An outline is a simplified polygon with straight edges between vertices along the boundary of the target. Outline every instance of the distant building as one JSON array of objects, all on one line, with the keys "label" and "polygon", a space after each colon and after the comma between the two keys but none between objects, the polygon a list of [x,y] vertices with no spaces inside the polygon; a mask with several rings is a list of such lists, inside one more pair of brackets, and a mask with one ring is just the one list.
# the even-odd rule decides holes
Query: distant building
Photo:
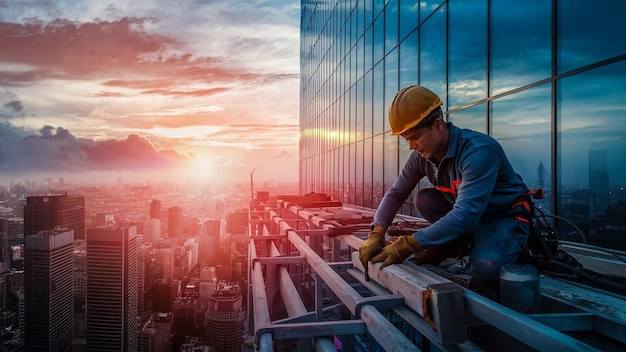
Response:
[{"label": "distant building", "polygon": [[142,316],[145,310],[144,294],[145,288],[145,263],[144,259],[145,253],[145,248],[143,244],[143,235],[137,235],[137,299],[137,312],[138,316]]},{"label": "distant building", "polygon": [[173,331],[173,318],[171,313],[153,313],[143,321],[138,323],[138,352],[170,352],[171,343]]},{"label": "distant building", "polygon": [[173,303],[179,293],[181,289],[179,280],[170,280],[162,279],[152,284],[153,311],[157,312],[170,313],[173,311]]},{"label": "distant building", "polygon": [[86,339],[87,351],[137,351],[137,325],[136,321],[138,305],[138,285],[137,242],[136,225],[122,228],[91,229],[87,230],[87,276]]},{"label": "distant building", "polygon": [[205,321],[206,341],[215,351],[228,352],[236,352],[240,351],[242,344],[242,339],[244,312],[241,293],[237,290],[233,289],[216,291],[210,299]]},{"label": "distant building", "polygon": [[158,199],[153,199],[150,205],[150,219],[161,219],[161,203]]},{"label": "distant building", "polygon": [[206,266],[214,266],[218,264],[217,258],[219,254],[219,246],[221,227],[222,222],[221,219],[211,219],[204,221],[202,234],[198,238],[199,253],[198,261]]},{"label": "distant building", "polygon": [[173,206],[168,209],[168,238],[183,238],[183,229],[184,225],[183,220],[182,209],[177,206]]},{"label": "distant building", "polygon": [[247,234],[248,218],[248,209],[240,209],[230,213],[226,215],[226,234]]},{"label": "distant building", "polygon": [[115,217],[113,214],[99,213],[97,213],[95,219],[95,226],[98,227],[107,227],[112,225],[115,224]]},{"label": "distant building", "polygon": [[143,221],[143,229],[144,243],[150,243],[157,242],[161,240],[161,219],[150,219]]},{"label": "distant building", "polygon": [[63,229],[56,229],[49,231],[43,231],[26,236],[24,248],[25,252],[24,270],[25,332],[24,346],[26,351],[73,351],[74,327],[73,315],[74,311],[73,245],[74,237],[73,230]]},{"label": "distant building", "polygon": [[70,229],[74,231],[74,240],[80,240],[85,238],[85,201],[84,196],[52,195],[36,196],[27,197],[26,204],[24,208],[24,236],[32,235],[44,230],[53,230],[58,227]]}]

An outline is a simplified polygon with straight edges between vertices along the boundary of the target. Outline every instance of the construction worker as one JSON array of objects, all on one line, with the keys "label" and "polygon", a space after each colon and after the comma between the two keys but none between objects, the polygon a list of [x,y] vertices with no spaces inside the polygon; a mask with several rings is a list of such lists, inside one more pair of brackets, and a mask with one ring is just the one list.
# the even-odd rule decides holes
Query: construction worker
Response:
[{"label": "construction worker", "polygon": [[[487,283],[497,281],[502,265],[515,263],[526,243],[530,230],[519,202],[527,192],[527,188],[521,178],[513,169],[500,144],[490,136],[472,130],[458,128],[450,122],[444,122],[440,98],[427,88],[413,85],[400,90],[395,97],[389,109],[389,120],[393,135],[401,135],[409,144],[409,148],[413,151],[393,185],[385,194],[376,212],[368,238],[359,246],[359,256],[368,279],[368,262],[383,262],[381,269],[388,265],[400,263],[414,253],[414,263],[438,265],[445,259],[470,254],[470,266],[473,276]],[[401,236],[394,242],[385,246],[384,237],[397,212],[419,182],[425,176],[435,188],[420,189],[415,198],[415,205],[420,214],[432,224],[408,236]]]}]

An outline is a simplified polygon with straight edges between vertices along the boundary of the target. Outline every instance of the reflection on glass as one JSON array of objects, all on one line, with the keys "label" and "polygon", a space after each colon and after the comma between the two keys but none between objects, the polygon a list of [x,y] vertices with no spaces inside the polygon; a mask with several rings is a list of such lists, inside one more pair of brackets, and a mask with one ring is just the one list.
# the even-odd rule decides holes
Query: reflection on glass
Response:
[{"label": "reflection on glass", "polygon": [[446,20],[445,13],[442,8],[424,23],[420,32],[420,54],[419,58],[420,80],[420,85],[427,87],[438,95],[446,107],[446,95],[444,94],[446,90],[446,67],[445,60],[441,59],[445,57],[446,37],[445,32],[446,26],[445,24]]},{"label": "reflection on glass", "polygon": [[373,28],[371,27],[366,30],[364,38],[365,47],[364,50],[364,69],[366,72],[372,68],[373,62],[373,50],[374,52],[373,43]]},{"label": "reflection on glass", "polygon": [[354,160],[354,144],[349,144],[344,149],[344,201],[350,204],[354,204],[355,199],[354,186],[353,188],[354,182],[355,169]]},{"label": "reflection on glass", "polygon": [[384,35],[384,15],[380,15],[374,22],[374,27],[373,25],[374,31],[374,64],[378,63],[382,59],[384,55],[384,46],[385,42]]},{"label": "reflection on glass", "polygon": [[[590,5],[589,1],[579,0],[570,0],[566,1],[557,1],[557,65],[559,74],[576,68],[621,55],[626,54],[626,22],[623,17],[626,12],[626,2],[622,0],[599,0]],[[603,9],[611,9],[609,12]]]},{"label": "reflection on glass", "polygon": [[449,23],[448,68],[448,94],[449,108],[455,108],[482,99],[486,98],[486,70],[487,44],[486,40],[487,24],[487,0],[477,0],[475,1],[457,1],[449,3]]},{"label": "reflection on glass", "polygon": [[517,3],[513,7],[509,0],[491,0],[492,7],[491,40],[491,56],[490,60],[491,78],[491,96],[550,77],[551,69],[551,2],[543,0],[529,0]]},{"label": "reflection on glass", "polygon": [[364,146],[363,141],[360,141],[355,144],[356,149],[355,156],[355,192],[355,204],[363,207],[363,189],[364,181],[363,168],[364,164],[363,160],[364,152]]},{"label": "reflection on glass", "polygon": [[458,111],[448,115],[447,120],[453,122],[454,125],[461,128],[467,128],[487,134],[486,104],[483,103],[473,107],[466,109]]},{"label": "reflection on glass", "polygon": [[355,137],[357,141],[363,139],[364,131],[364,98],[363,100],[364,92],[364,80],[362,79],[357,82],[354,99],[355,99],[356,120],[356,124]]},{"label": "reflection on glass", "polygon": [[385,147],[384,140],[384,135],[380,134],[373,138],[373,167],[372,171],[373,187],[373,208],[377,208],[380,203],[384,194],[384,162],[383,164]]},{"label": "reflection on glass", "polygon": [[400,14],[400,18],[399,31],[400,29],[399,39],[402,40],[417,27],[418,23],[418,16],[419,2],[414,0],[399,0]]},{"label": "reflection on glass", "polygon": [[410,85],[417,84],[418,80],[418,32],[415,32],[400,44],[400,83],[399,87],[402,88]]},{"label": "reflection on glass", "polygon": [[399,41],[398,38],[399,25],[398,22],[399,18],[398,7],[398,0],[389,0],[384,10],[385,14],[385,52],[388,53],[392,50],[397,46]]},{"label": "reflection on glass", "polygon": [[374,67],[374,73],[373,80],[374,78],[373,89],[373,98],[374,102],[373,107],[374,130],[373,132],[375,135],[383,132],[386,128],[386,114],[384,104],[384,62],[381,62]]},{"label": "reflection on glass", "polygon": [[419,11],[420,23],[424,21],[436,10],[440,7],[443,2],[442,0],[422,0],[418,2],[420,7]]},{"label": "reflection on glass", "polygon": [[385,137],[384,142],[385,146],[384,153],[384,188],[383,193],[387,191],[393,184],[398,175],[398,151],[399,153],[398,144],[398,136],[392,136],[390,131],[385,133]]},{"label": "reflection on glass", "polygon": [[527,186],[531,188],[542,187],[549,195],[550,191],[550,185],[545,176],[541,177],[538,173],[541,164],[545,165],[548,169],[551,164],[551,103],[550,84],[546,84],[491,101],[491,135],[500,142],[508,158],[516,172],[521,175]]},{"label": "reflection on glass", "polygon": [[373,75],[373,71],[369,71],[364,78],[364,133],[364,137],[369,137],[372,135],[373,127],[373,96],[372,98],[373,90],[372,79]]},{"label": "reflection on glass", "polygon": [[373,193],[372,181],[373,155],[373,138],[369,138],[364,141],[363,154],[363,185],[362,183],[363,191],[363,206],[371,208],[372,207]]},{"label": "reflection on glass", "polygon": [[372,24],[373,18],[373,2],[371,1],[359,1],[358,7],[363,9],[364,23],[364,28],[368,28]]},{"label": "reflection on glass", "polygon": [[388,119],[388,110],[392,100],[395,96],[399,89],[398,84],[398,71],[399,67],[398,56],[398,49],[396,48],[390,53],[385,57],[385,74],[384,109],[384,130],[390,129],[387,123]]},{"label": "reflection on glass", "polygon": [[626,227],[626,194],[626,163],[624,163],[624,152],[626,148],[626,121],[625,117],[626,103],[623,93],[626,89],[626,62],[623,61],[558,80],[557,89],[557,153],[559,157],[557,178],[559,214],[575,222],[588,235],[587,239],[590,244],[622,250],[626,250],[623,234]]}]

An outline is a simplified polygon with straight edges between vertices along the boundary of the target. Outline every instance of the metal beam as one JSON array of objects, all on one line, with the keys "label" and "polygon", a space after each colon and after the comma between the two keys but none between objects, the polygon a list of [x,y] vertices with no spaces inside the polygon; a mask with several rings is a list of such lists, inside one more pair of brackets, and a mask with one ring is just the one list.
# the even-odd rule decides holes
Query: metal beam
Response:
[{"label": "metal beam", "polygon": [[318,322],[297,323],[285,324],[274,324],[262,328],[260,332],[271,334],[274,339],[283,339],[306,338],[340,335],[351,335],[365,333],[367,329],[363,320],[353,320],[330,321]]},{"label": "metal beam", "polygon": [[598,351],[598,350],[584,343],[537,322],[526,316],[486,298],[470,290],[466,290],[465,295],[465,304],[467,311],[491,325],[496,327],[505,333],[516,338],[533,348],[538,350],[555,351]]},{"label": "metal beam", "polygon": [[271,264],[277,265],[282,264],[300,264],[305,262],[305,257],[301,256],[276,256],[274,257],[258,257],[253,259],[252,263],[259,263],[264,265]]},{"label": "metal beam", "polygon": [[358,293],[352,287],[343,280],[340,275],[327,265],[327,263],[320,257],[300,238],[298,234],[292,231],[288,235],[289,241],[299,250],[301,254],[307,257],[307,262],[323,280],[328,286],[339,298],[354,315],[357,302],[363,297]]},{"label": "metal beam", "polygon": [[367,326],[367,330],[386,351],[391,352],[419,351],[418,347],[409,340],[375,308],[369,305],[364,305],[361,310],[361,317]]},{"label": "metal beam", "polygon": [[[467,331],[465,321],[465,311],[463,303],[464,290],[461,286],[451,283],[442,282],[429,275],[411,270],[407,267],[402,265],[390,265],[383,270],[379,269],[382,263],[369,263],[370,278],[393,293],[398,294],[404,297],[406,305],[425,318],[438,333],[439,337],[438,341],[444,344],[455,343],[461,343],[467,340]],[[358,252],[353,252],[352,257],[353,265],[362,271],[363,266],[358,257]]]},{"label": "metal beam", "polygon": [[[261,263],[255,263],[252,267],[252,294],[254,317],[255,340],[257,341],[257,345],[261,344],[261,338],[263,334],[258,333],[259,329],[269,325],[271,321],[270,318],[262,270]],[[249,250],[251,262],[256,258],[256,250],[254,242],[250,240],[249,245]],[[263,337],[264,341],[269,337]],[[270,338],[270,346],[271,344],[271,336]]]},{"label": "metal beam", "polygon": [[[394,312],[405,321],[419,332],[419,333],[442,351],[451,352],[470,352],[481,351],[483,350],[469,340],[462,343],[452,344],[445,344],[441,342],[441,338],[436,330],[424,320],[424,318],[411,309],[406,306],[400,306],[393,309]],[[365,281],[363,272],[355,269],[350,269],[346,271],[372,292],[378,295],[388,295],[390,292],[385,288],[381,286],[373,280]]]}]

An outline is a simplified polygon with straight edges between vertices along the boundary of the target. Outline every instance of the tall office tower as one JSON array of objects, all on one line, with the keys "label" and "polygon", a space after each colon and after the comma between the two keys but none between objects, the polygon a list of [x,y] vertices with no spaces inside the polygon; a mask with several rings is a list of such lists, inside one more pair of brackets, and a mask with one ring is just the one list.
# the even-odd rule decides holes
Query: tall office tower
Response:
[{"label": "tall office tower", "polygon": [[143,244],[143,235],[137,235],[137,315],[142,316],[145,310],[144,303],[145,279],[145,265],[144,258],[145,252]]},{"label": "tall office tower", "polygon": [[9,233],[9,223],[8,219],[4,218],[0,218],[0,233]]},{"label": "tall office tower", "polygon": [[150,243],[157,242],[161,240],[161,219],[150,219],[143,221],[143,233],[144,243]]},{"label": "tall office tower", "polygon": [[242,298],[241,293],[237,290],[220,290],[213,294],[211,297],[206,315],[205,326],[206,330],[206,340],[211,347],[216,351],[229,352],[235,352],[240,351],[242,344],[242,338],[244,311],[242,304]]},{"label": "tall office tower", "polygon": [[25,290],[25,333],[24,346],[26,351],[73,351],[74,325],[73,315],[74,309],[73,270],[74,261],[73,256],[73,230],[59,228],[51,231],[42,231],[25,237],[25,257],[24,266],[25,278],[24,282]]},{"label": "tall office tower", "polygon": [[9,270],[11,266],[11,256],[12,252],[10,246],[8,233],[0,230],[0,273],[4,272]]},{"label": "tall office tower", "polygon": [[182,209],[177,206],[173,206],[168,209],[168,238],[183,238],[183,220]]},{"label": "tall office tower", "polygon": [[174,329],[177,333],[181,333],[183,336],[188,335],[195,335],[198,321],[201,321],[200,316],[200,303],[198,299],[197,287],[195,283],[189,283],[179,297],[174,301],[173,306]]},{"label": "tall office tower", "polygon": [[153,282],[152,287],[153,311],[158,312],[169,313],[173,311],[173,302],[178,295],[178,293],[180,290],[180,282],[177,280],[172,281],[164,279]]},{"label": "tall office tower", "polygon": [[85,201],[84,196],[52,195],[36,196],[27,197],[26,204],[24,208],[24,236],[28,236],[43,230],[53,230],[58,227],[74,230],[74,239],[81,240],[85,238]]},{"label": "tall office tower", "polygon": [[239,209],[226,215],[226,233],[233,234],[247,234],[248,218],[248,209]]},{"label": "tall office tower", "polygon": [[607,150],[598,150],[594,151],[589,151],[589,218],[602,218],[606,217],[606,211],[609,206],[609,180],[606,160]]},{"label": "tall office tower", "polygon": [[218,264],[219,246],[219,242],[221,227],[221,219],[210,219],[205,221],[204,220],[202,235],[198,237],[198,262],[203,266],[215,266]]},{"label": "tall office tower", "polygon": [[86,266],[87,256],[86,248],[76,247],[77,241],[74,241],[74,269],[73,273],[74,283],[74,338],[84,340],[86,332],[85,311],[87,280]]},{"label": "tall office tower", "polygon": [[138,328],[138,352],[171,352],[171,342],[173,331],[173,317],[171,313],[151,313],[141,324]]},{"label": "tall office tower", "polygon": [[150,219],[160,219],[161,217],[161,203],[158,199],[153,199],[150,205]]},{"label": "tall office tower", "polygon": [[171,281],[174,277],[175,265],[175,245],[172,240],[166,239],[154,244],[153,248],[155,249],[157,254],[156,259],[157,259],[156,264],[160,266],[161,270],[161,274],[160,277]]},{"label": "tall office tower", "polygon": [[86,339],[87,351],[137,351],[137,326],[136,322],[138,293],[137,244],[136,225],[122,228],[96,228],[87,230],[87,282],[86,305]]}]

